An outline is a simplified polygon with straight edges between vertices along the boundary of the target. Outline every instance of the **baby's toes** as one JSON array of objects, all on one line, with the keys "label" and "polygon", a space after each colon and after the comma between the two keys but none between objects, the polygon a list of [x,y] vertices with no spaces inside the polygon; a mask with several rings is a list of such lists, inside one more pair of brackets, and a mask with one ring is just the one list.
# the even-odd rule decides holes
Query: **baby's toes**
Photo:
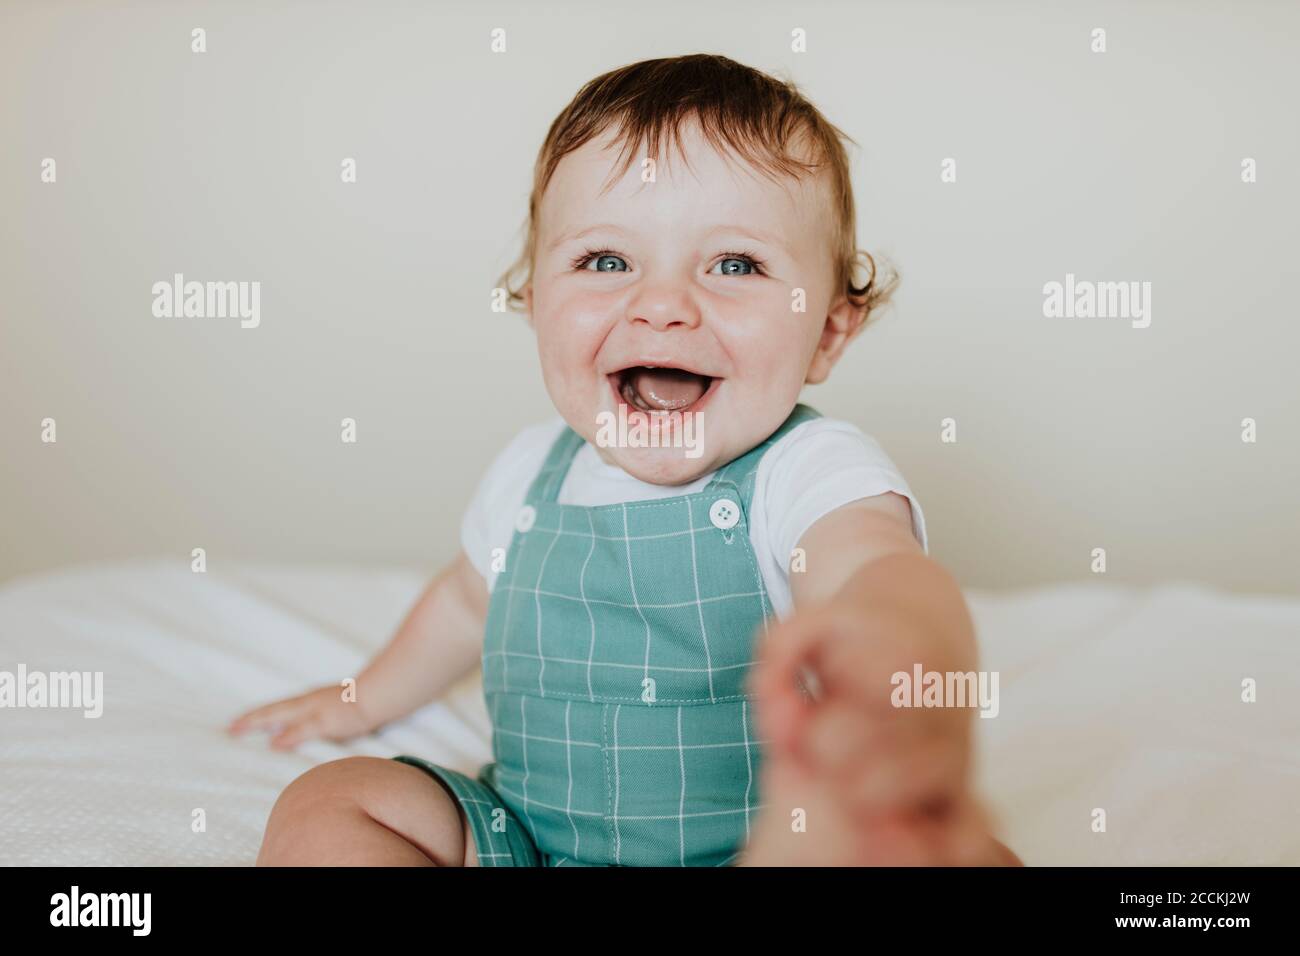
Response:
[{"label": "baby's toes", "polygon": [[835,701],[825,701],[815,706],[794,745],[795,751],[819,773],[831,775],[841,774],[860,764],[872,754],[879,744],[881,729],[873,718],[859,707]]}]

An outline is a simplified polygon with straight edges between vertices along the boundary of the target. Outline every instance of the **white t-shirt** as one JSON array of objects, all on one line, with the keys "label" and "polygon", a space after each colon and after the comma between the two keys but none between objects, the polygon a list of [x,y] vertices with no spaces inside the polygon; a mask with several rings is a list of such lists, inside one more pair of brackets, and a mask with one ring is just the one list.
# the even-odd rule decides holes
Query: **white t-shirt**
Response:
[{"label": "white t-shirt", "polygon": [[[773,608],[779,618],[789,615],[792,605],[788,568],[793,550],[809,527],[826,514],[850,502],[892,491],[909,498],[914,536],[928,554],[924,519],[920,505],[892,461],[876,441],[851,423],[822,416],[799,424],[766,450],[757,469],[749,519],[750,538]],[[553,443],[565,426],[561,417],[522,430],[496,457],[480,482],[462,521],[461,542],[469,561],[484,576],[489,592],[496,581],[491,558],[494,548],[508,549],[529,486],[542,466]],[[591,507],[622,502],[679,496],[702,491],[712,479],[713,472],[687,485],[665,486],[644,482],[603,461],[590,443],[585,441],[574,457],[558,494],[557,502]]]}]

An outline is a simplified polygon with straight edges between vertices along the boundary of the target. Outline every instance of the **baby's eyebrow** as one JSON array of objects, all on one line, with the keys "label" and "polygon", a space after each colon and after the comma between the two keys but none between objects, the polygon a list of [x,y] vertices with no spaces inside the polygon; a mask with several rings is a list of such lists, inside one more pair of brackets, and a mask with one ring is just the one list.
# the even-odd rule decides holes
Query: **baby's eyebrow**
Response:
[{"label": "baby's eyebrow", "polygon": [[628,231],[615,224],[609,223],[601,223],[564,233],[556,237],[547,247],[547,251],[551,251],[563,243],[581,238],[594,232],[603,231],[612,232],[627,236]]},{"label": "baby's eyebrow", "polygon": [[[743,226],[723,224],[711,229],[705,234],[706,238],[723,232],[775,247],[788,255],[792,255],[790,248],[781,237]],[[628,230],[613,223],[602,223],[568,231],[558,236],[547,245],[546,251],[551,251],[564,243],[582,238],[592,233],[604,231],[626,236],[630,234]]]},{"label": "baby's eyebrow", "polygon": [[784,240],[779,236],[767,234],[748,227],[721,225],[705,235],[713,235],[719,233],[727,233],[737,235],[754,241],[773,246],[787,253],[790,251]]}]

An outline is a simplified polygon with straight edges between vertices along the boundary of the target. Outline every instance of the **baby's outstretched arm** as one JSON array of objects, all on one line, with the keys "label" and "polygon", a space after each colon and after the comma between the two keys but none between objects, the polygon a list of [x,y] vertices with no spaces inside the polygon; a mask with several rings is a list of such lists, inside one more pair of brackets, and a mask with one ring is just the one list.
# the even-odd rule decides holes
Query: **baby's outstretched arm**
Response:
[{"label": "baby's outstretched arm", "polygon": [[[789,620],[771,630],[759,651],[760,665],[755,671],[755,687],[771,692],[773,745],[784,749],[811,732],[800,753],[814,759],[824,746],[863,748],[868,731],[879,735],[903,713],[931,716],[941,727],[954,731],[967,726],[969,714],[943,707],[902,712],[891,706],[892,675],[921,663],[926,671],[969,671],[976,663],[975,631],[958,584],[943,567],[925,555],[912,533],[907,499],[892,493],[847,504],[816,522],[800,540],[805,570],[789,575],[796,611]],[[810,708],[794,690],[796,678],[802,669],[810,669],[827,697],[818,718],[832,717],[832,704],[852,705],[860,710],[841,715],[849,725],[838,729],[828,720],[805,726],[819,708]]]},{"label": "baby's outstretched arm", "polygon": [[[973,712],[970,707],[899,708],[892,701],[895,673],[911,674],[918,663],[925,672],[971,672],[976,666],[975,630],[958,584],[946,570],[926,556],[914,538],[907,499],[891,493],[845,505],[815,523],[801,539],[807,569],[790,575],[796,611],[789,619],[771,628],[761,643],[752,679],[760,725],[772,759],[770,777],[797,802],[817,793],[822,821],[835,821],[815,836],[811,818],[806,833],[791,841],[788,816],[776,813],[748,861],[927,863],[990,861],[1001,848],[990,839],[983,815],[968,791]],[[800,675],[811,671],[813,701],[798,691]]]},{"label": "baby's outstretched arm", "polygon": [[463,552],[431,581],[409,612],[391,640],[357,677],[355,700],[346,700],[339,685],[326,686],[296,697],[274,702],[241,715],[228,726],[229,733],[239,734],[252,730],[274,730],[271,747],[288,750],[311,738],[342,740],[367,733],[432,701],[479,663],[489,595],[482,577]]}]

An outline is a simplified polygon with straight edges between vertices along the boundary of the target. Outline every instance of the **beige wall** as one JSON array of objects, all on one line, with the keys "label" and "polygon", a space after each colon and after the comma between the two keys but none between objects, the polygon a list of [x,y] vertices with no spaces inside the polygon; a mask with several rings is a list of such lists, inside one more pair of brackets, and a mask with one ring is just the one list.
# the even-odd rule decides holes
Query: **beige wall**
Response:
[{"label": "beige wall", "polygon": [[[0,577],[82,561],[207,548],[210,571],[229,559],[436,563],[454,552],[458,516],[482,467],[516,429],[552,414],[522,320],[489,311],[489,288],[515,250],[534,154],[552,118],[586,79],[631,59],[709,50],[790,75],[864,148],[855,156],[863,244],[891,255],[905,276],[895,308],[805,400],[868,428],[896,459],[925,503],[934,552],[968,585],[1009,586],[1087,577],[1091,548],[1107,548],[1110,580],[1140,583],[1183,577],[1251,591],[1300,592],[1300,463],[1296,219],[1300,137],[1294,117],[1300,8],[1293,4],[840,4],[485,4],[438,11],[431,4],[4,3],[0,42]],[[261,281],[261,326],[243,330],[236,319],[155,319],[150,286],[178,272],[202,280]],[[1152,282],[1151,326],[1139,330],[1123,319],[1045,319],[1042,286],[1070,272],[1082,279]],[[488,31],[507,28],[508,53],[488,53]],[[358,419],[358,444],[340,442],[340,418]],[[340,160],[357,158],[359,182],[340,183]],[[1091,28],[1107,28],[1107,53],[1089,52]],[[1257,159],[1258,183],[1241,183],[1241,158]],[[808,30],[808,53],[789,52],[793,28]],[[208,53],[189,51],[194,26],[207,29]],[[939,181],[943,158],[957,158],[958,182]],[[57,184],[40,182],[42,158],[56,158]],[[1240,441],[1241,419],[1258,420],[1258,442]],[[57,420],[57,444],[40,442],[43,418]],[[957,444],[939,441],[945,417],[957,419]]]}]

